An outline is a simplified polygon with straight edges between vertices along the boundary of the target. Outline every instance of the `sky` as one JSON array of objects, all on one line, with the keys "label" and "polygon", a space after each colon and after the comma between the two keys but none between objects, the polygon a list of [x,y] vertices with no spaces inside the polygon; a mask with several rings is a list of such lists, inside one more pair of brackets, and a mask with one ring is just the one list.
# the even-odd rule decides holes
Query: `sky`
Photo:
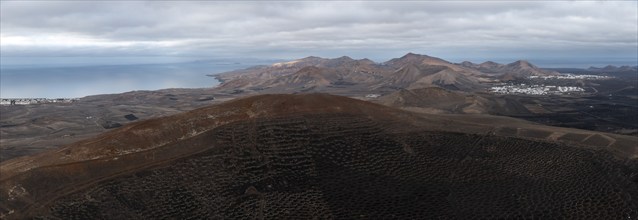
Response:
[{"label": "sky", "polygon": [[0,1],[0,56],[6,57],[152,57],[241,58],[274,59],[294,59],[308,56],[368,58],[381,62],[411,52],[439,57],[456,62],[465,60],[480,62],[489,60],[508,61],[523,59],[550,66],[599,64],[638,65],[638,1],[390,1],[333,1],[323,2],[303,1],[299,2],[283,1],[159,1]]}]

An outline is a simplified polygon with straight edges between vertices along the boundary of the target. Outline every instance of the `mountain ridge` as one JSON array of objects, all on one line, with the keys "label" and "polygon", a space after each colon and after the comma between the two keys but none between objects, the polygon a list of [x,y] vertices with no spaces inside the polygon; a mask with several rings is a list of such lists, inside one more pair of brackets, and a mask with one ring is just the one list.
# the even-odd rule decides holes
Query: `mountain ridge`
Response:
[{"label": "mountain ridge", "polygon": [[[528,62],[521,60],[505,65],[488,61],[481,64],[474,64],[470,62],[455,64],[440,58],[412,53],[409,53],[399,58],[395,58],[381,63],[376,63],[368,59],[356,60],[346,56],[332,59],[311,56],[306,58],[259,67],[222,73],[216,76],[223,83],[219,86],[219,90],[263,91],[272,92],[296,90],[300,92],[324,92],[330,88],[353,86],[360,90],[373,90],[382,88],[391,89],[403,88],[428,87],[435,86],[454,90],[471,91],[479,91],[485,88],[481,83],[505,78],[522,78],[532,76],[557,74],[556,72],[543,70]],[[302,68],[310,66],[318,68],[316,72],[325,75],[319,84],[315,79],[299,80],[286,84],[284,80],[274,80],[278,78],[286,78],[298,73]],[[430,76],[439,72],[436,76]]]},{"label": "mountain ridge", "polygon": [[630,66],[626,65],[622,66],[608,65],[606,66],[601,68],[592,66],[586,69],[587,71],[598,72],[638,72],[638,66]]},{"label": "mountain ridge", "polygon": [[549,70],[545,70],[538,67],[525,60],[518,60],[508,64],[502,64],[491,61],[487,61],[480,64],[475,64],[468,61],[465,61],[459,64],[460,65],[475,69],[484,73],[495,75],[500,75],[500,79],[507,78],[523,78],[531,76],[538,76],[557,75],[558,72]]}]

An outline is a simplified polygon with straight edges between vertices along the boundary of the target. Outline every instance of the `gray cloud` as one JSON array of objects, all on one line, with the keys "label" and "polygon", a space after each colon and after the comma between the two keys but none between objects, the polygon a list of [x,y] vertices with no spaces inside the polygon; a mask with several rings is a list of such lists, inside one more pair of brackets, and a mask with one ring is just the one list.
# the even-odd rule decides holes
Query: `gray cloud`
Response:
[{"label": "gray cloud", "polygon": [[[53,2],[49,1],[17,2],[1,2],[2,55],[104,55],[187,55],[191,56],[292,58],[311,55],[334,57],[344,55],[382,59],[399,56],[409,51],[429,54],[454,59],[505,59],[509,57],[533,59],[553,57],[567,59],[593,59],[613,56],[637,59],[638,41],[638,6],[636,1],[575,1],[507,2],[503,1],[405,2],[264,2],[175,2],[85,1]],[[33,43],[33,39],[54,39],[49,41]]]}]

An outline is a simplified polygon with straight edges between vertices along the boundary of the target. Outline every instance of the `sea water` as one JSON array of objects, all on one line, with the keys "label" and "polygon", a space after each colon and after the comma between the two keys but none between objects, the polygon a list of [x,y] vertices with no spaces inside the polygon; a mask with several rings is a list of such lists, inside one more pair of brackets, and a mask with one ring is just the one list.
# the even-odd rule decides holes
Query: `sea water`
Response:
[{"label": "sea water", "polygon": [[91,95],[117,93],[138,90],[153,90],[169,88],[209,88],[218,85],[219,81],[207,75],[245,68],[256,65],[265,64],[265,61],[257,61],[253,60],[245,62],[208,60],[206,61],[194,61],[174,63],[127,64],[109,65],[98,62],[88,63],[41,62],[37,64],[29,64],[29,62],[3,62],[0,71],[0,98],[77,98]]}]

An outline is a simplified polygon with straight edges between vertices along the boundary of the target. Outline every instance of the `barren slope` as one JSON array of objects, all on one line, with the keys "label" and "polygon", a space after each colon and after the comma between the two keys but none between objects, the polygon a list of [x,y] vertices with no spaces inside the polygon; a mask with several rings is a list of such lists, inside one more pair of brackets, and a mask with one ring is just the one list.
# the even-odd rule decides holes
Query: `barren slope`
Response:
[{"label": "barren slope", "polygon": [[471,65],[467,66],[454,64],[439,58],[409,53],[401,57],[379,64],[367,59],[355,60],[346,56],[333,59],[328,59],[316,57],[309,57],[288,62],[276,63],[270,66],[264,66],[256,67],[224,73],[214,76],[224,82],[215,90],[230,92],[264,93],[314,92],[332,92],[336,90],[345,91],[344,93],[367,91],[371,93],[379,93],[404,88],[440,87],[454,90],[471,91],[483,90],[484,86],[480,82],[494,81],[491,76],[478,70]]},{"label": "barren slope", "polygon": [[320,94],[302,95],[267,95],[244,98],[171,116],[133,123],[91,139],[38,155],[3,162],[0,166],[0,214],[9,220],[40,216],[66,219],[247,218],[284,218],[293,219],[322,218],[460,218],[545,218],[554,217],[619,219],[636,216],[638,191],[636,184],[636,138],[570,129],[546,127],[502,117],[417,114],[343,97]]},{"label": "barren slope", "polygon": [[538,76],[555,75],[559,72],[546,70],[541,69],[525,60],[519,60],[505,65],[489,61],[480,64],[476,64],[466,61],[459,64],[464,67],[473,69],[484,73],[496,75],[500,75],[502,80],[510,80],[516,78],[525,78],[531,76]]},{"label": "barren slope", "polygon": [[328,59],[316,57],[310,57],[283,63],[276,63],[270,66],[261,66],[219,74],[215,77],[224,82],[216,90],[238,90],[236,89],[257,91],[278,92],[292,90],[305,90],[311,87],[324,87],[332,85],[355,84],[361,83],[366,84],[374,82],[390,71],[387,67],[380,66],[367,59],[355,60],[346,56],[333,59]]}]

